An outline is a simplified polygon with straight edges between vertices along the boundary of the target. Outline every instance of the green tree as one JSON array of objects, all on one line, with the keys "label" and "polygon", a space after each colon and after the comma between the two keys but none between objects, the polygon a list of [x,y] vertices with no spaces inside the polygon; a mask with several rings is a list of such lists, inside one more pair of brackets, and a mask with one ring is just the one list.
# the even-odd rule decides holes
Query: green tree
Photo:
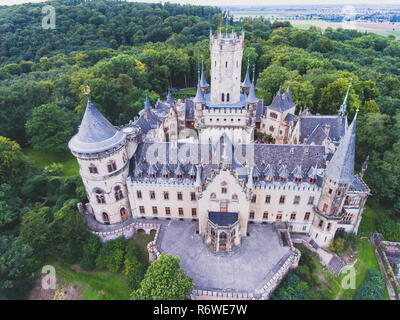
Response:
[{"label": "green tree", "polygon": [[185,275],[184,271],[179,264],[180,260],[179,257],[175,257],[164,253],[161,253],[160,257],[151,264],[147,270],[144,278],[140,284],[140,287],[136,290],[132,292],[131,298],[135,300],[183,300],[188,298],[188,296],[193,289],[192,278]]},{"label": "green tree", "polygon": [[272,65],[265,69],[259,76],[258,83],[260,86],[260,92],[264,98],[264,102],[267,104],[271,102],[273,97],[278,91],[281,86],[285,81],[289,79],[290,73],[286,68],[276,64],[272,64]]},{"label": "green tree", "polygon": [[26,130],[32,144],[35,149],[43,151],[52,151],[63,152],[67,151],[67,142],[72,136],[75,133],[78,122],[77,116],[71,111],[61,109],[55,103],[50,103],[34,108],[32,117],[26,124]]},{"label": "green tree", "polygon": [[19,144],[5,137],[0,136],[0,184],[7,183],[13,185],[17,185],[23,179],[24,175],[28,172],[31,167],[31,164],[24,154],[22,152]]},{"label": "green tree", "polygon": [[146,270],[142,263],[138,259],[138,249],[132,241],[128,243],[125,258],[125,273],[128,278],[128,285],[131,290],[136,290],[139,286],[145,275]]},{"label": "green tree", "polygon": [[96,236],[91,234],[88,239],[83,248],[83,255],[82,259],[80,263],[81,268],[85,270],[94,270],[96,266],[96,259],[99,253],[101,246],[100,239]]},{"label": "green tree", "polygon": [[20,214],[20,210],[21,200],[17,197],[15,195],[14,191],[12,190],[10,185],[6,184],[2,184],[0,187],[0,230],[5,229],[11,225],[16,223],[18,219]]}]

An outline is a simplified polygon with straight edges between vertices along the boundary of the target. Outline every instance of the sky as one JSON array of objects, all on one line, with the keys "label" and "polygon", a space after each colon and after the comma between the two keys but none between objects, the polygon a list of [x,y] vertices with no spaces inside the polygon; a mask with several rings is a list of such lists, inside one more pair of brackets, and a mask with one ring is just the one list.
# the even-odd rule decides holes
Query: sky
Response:
[{"label": "sky", "polygon": [[[174,3],[181,3],[183,4],[188,3],[198,5],[225,6],[241,6],[245,5],[262,6],[274,6],[295,5],[299,6],[302,5],[343,5],[374,5],[384,6],[384,4],[395,5],[400,6],[400,0],[385,0],[381,1],[373,0],[302,0],[299,4],[299,0],[252,0],[247,2],[242,0],[169,0],[169,2]],[[30,2],[36,3],[45,1],[43,0],[0,0],[0,5],[8,5],[25,3]],[[159,3],[161,0],[142,0],[139,2],[152,2]]]}]

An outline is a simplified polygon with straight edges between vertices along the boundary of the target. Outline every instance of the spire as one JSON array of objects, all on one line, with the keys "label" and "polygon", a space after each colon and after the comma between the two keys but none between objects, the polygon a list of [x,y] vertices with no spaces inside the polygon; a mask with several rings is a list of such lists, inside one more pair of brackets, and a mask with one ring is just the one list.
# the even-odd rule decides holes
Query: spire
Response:
[{"label": "spire", "polygon": [[362,166],[360,174],[360,176],[362,179],[364,175],[366,170],[367,170],[369,158],[369,156],[368,154]]},{"label": "spire", "polygon": [[204,62],[202,57],[202,68],[200,82],[200,87],[202,88],[206,88],[206,90],[209,86],[209,85],[206,80],[204,73]]},{"label": "spire", "polygon": [[247,185],[246,186],[248,189],[253,188],[253,166],[250,170],[248,177]]},{"label": "spire", "polygon": [[174,101],[173,100],[170,90],[168,88],[167,100],[165,101],[169,104]]},{"label": "spire", "polygon": [[251,83],[249,73],[249,55],[248,58],[247,69],[244,81],[242,83],[242,88],[249,88],[251,87]]},{"label": "spire", "polygon": [[345,184],[351,184],[353,180],[354,176],[354,163],[355,151],[356,129],[356,122],[358,111],[358,109],[353,120],[346,133],[342,139],[339,146],[333,156],[326,169],[326,177],[338,183]]},{"label": "spire", "polygon": [[254,82],[252,82],[251,85],[249,92],[249,94],[246,99],[246,102],[251,104],[252,103],[258,103],[259,99],[256,97],[255,92],[254,86]]},{"label": "spire", "polygon": [[266,182],[267,181],[273,181],[274,179],[274,175],[275,177],[274,171],[271,165],[269,164],[265,167],[264,172]]},{"label": "spire", "polygon": [[144,104],[144,108],[147,109],[151,107],[151,104],[147,95],[146,94],[146,98]]},{"label": "spire", "polygon": [[347,90],[346,95],[342,104],[340,107],[339,111],[339,115],[343,117],[346,116],[347,112],[347,103],[350,87],[351,89],[351,82],[350,82]]},{"label": "spire", "polygon": [[194,103],[205,103],[206,101],[202,93],[200,85],[200,82],[198,82],[197,87],[197,92],[195,98],[193,100]]},{"label": "spire", "polygon": [[202,169],[201,165],[197,165],[196,168],[197,168],[196,177],[196,185],[200,186],[202,185],[201,180]]}]

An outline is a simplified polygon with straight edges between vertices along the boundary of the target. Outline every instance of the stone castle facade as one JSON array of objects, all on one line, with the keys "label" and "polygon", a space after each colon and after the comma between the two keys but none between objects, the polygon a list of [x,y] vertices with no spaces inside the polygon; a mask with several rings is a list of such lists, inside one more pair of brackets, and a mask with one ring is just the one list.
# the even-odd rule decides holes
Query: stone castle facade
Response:
[{"label": "stone castle facade", "polygon": [[[69,147],[79,163],[81,175],[89,202],[87,209],[99,223],[113,225],[130,218],[196,220],[205,243],[214,252],[231,251],[240,246],[241,239],[247,236],[248,223],[283,224],[290,232],[305,233],[320,246],[326,247],[337,232],[357,232],[365,203],[370,192],[362,178],[366,163],[360,175],[354,173],[356,118],[348,125],[346,114],[347,94],[337,114],[328,116],[310,114],[308,109],[295,114],[296,107],[289,88],[283,94],[279,91],[269,106],[264,106],[263,100],[256,97],[254,80],[250,80],[248,67],[243,83],[241,79],[241,66],[245,34],[220,34],[210,36],[211,73],[209,86],[202,69],[195,98],[175,101],[169,92],[166,101],[158,101],[153,107],[147,98],[143,110],[127,125],[116,129],[89,101],[77,134],[69,141]],[[276,144],[265,144],[254,140],[254,131],[267,133],[274,137]]]}]

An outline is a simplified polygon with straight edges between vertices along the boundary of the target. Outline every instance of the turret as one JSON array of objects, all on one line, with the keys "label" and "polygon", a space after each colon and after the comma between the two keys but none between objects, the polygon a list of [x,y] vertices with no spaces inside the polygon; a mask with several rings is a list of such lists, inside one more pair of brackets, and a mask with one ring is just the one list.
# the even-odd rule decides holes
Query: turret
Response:
[{"label": "turret", "polygon": [[355,150],[356,128],[356,124],[357,112],[345,135],[342,139],[339,146],[327,166],[325,171],[322,189],[322,193],[318,205],[318,210],[327,215],[340,215],[345,197],[348,190],[354,179],[354,166]]},{"label": "turret", "polygon": [[243,81],[241,86],[242,88],[243,94],[244,92],[247,96],[249,93],[249,91],[252,83],[251,82],[249,74],[249,56],[248,58],[247,69],[244,81]]},{"label": "turret", "polygon": [[[129,165],[129,157],[127,149],[127,136],[134,136],[134,127],[129,131],[119,130],[112,125],[97,109],[92,103],[88,96],[87,107],[77,134],[70,140],[68,145],[71,151],[78,161],[80,168],[80,174],[88,196],[89,203],[86,210],[98,221],[107,224],[117,223],[127,218],[130,214],[130,207],[126,185],[126,179],[128,175]],[[89,95],[89,90],[87,87],[85,93]]]},{"label": "turret", "polygon": [[202,68],[201,72],[200,85],[203,95],[207,93],[208,91],[209,85],[206,80],[204,72],[204,63],[202,59]]}]

